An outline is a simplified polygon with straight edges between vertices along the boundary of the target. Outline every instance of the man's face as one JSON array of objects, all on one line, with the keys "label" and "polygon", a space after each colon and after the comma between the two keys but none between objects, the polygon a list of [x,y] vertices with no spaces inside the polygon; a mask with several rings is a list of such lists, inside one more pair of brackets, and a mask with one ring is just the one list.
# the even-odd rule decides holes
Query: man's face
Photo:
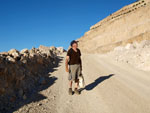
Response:
[{"label": "man's face", "polygon": [[77,42],[76,44],[75,42],[72,46],[73,48],[77,48],[78,46]]}]

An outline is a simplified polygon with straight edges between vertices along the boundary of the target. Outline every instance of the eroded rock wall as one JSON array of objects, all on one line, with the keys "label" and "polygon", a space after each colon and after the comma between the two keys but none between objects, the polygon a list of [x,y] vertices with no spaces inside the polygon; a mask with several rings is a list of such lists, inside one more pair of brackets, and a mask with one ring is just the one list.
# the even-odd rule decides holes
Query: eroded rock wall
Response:
[{"label": "eroded rock wall", "polygon": [[131,41],[142,40],[150,40],[150,37],[145,37],[150,31],[150,0],[139,0],[139,1],[124,7],[96,24],[92,26],[88,32],[86,32],[84,36],[78,39],[79,43],[79,47],[83,53],[105,53],[110,51],[114,49],[116,47],[121,45],[119,44],[124,44]]},{"label": "eroded rock wall", "polygon": [[28,93],[33,91],[34,88],[38,85],[46,84],[46,77],[48,77],[48,73],[50,70],[51,72],[53,68],[59,61],[57,55],[63,53],[63,48],[59,49],[58,49],[54,47],[49,47],[41,46],[38,48],[32,48],[31,50],[25,49],[24,49],[21,51],[20,52],[15,49],[11,49],[10,51],[0,53],[0,111],[7,111],[11,105],[19,99],[23,99],[23,100],[27,99],[27,97]]}]

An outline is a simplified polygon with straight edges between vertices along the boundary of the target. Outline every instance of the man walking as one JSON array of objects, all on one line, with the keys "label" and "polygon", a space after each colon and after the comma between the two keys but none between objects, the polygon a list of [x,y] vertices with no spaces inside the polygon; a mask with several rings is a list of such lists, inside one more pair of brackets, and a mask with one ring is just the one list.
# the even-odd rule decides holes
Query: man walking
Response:
[{"label": "man walking", "polygon": [[71,48],[68,50],[66,58],[66,64],[65,62],[66,68],[66,72],[69,72],[68,81],[69,79],[69,86],[70,86],[69,90],[69,94],[71,95],[73,94],[72,89],[72,83],[75,82],[75,91],[74,89],[75,94],[79,94],[78,88],[79,84],[79,80],[78,78],[81,73],[82,69],[81,53],[79,49],[78,50],[78,45],[77,41],[73,40],[70,44]]}]

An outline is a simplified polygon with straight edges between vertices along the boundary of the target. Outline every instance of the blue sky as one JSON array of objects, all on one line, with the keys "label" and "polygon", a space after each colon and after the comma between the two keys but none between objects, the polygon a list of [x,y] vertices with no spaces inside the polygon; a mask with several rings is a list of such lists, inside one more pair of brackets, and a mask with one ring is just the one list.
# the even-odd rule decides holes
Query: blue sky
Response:
[{"label": "blue sky", "polygon": [[84,35],[85,32],[89,30],[90,27],[109,15],[110,14],[116,11],[124,6],[134,2],[135,0],[0,0],[0,52],[10,50],[11,48],[15,48],[19,50],[26,48],[31,49],[32,47],[36,47],[36,49],[39,45],[52,46],[57,46],[55,47],[63,46],[66,50],[72,40],[77,39]]}]

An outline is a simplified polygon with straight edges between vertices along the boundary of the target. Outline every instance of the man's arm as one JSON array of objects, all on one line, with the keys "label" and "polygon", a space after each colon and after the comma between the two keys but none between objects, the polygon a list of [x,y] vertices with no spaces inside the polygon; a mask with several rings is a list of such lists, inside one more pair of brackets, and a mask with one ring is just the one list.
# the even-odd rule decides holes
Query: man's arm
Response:
[{"label": "man's arm", "polygon": [[66,56],[65,66],[66,68],[66,72],[69,72],[68,65],[69,60],[69,56]]}]

